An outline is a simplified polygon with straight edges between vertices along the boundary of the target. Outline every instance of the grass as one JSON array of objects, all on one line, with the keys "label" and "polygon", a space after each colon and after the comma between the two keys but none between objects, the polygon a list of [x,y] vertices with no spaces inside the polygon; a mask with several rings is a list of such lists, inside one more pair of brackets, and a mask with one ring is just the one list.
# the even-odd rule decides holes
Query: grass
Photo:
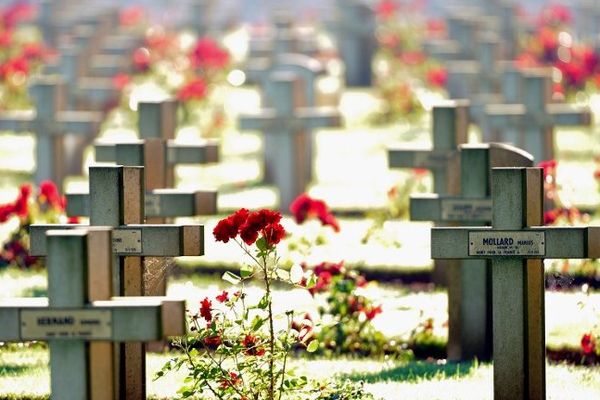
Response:
[{"label": "grass", "polygon": [[[391,361],[363,360],[348,358],[333,360],[318,359],[309,361],[295,358],[292,364],[299,372],[317,379],[334,375],[357,381],[364,381],[369,391],[386,400],[403,399],[469,399],[476,395],[478,399],[492,399],[492,365],[474,362],[462,363],[431,363],[422,361],[406,363]],[[41,347],[8,350],[1,348],[0,356],[0,399],[46,399],[49,391],[48,351]],[[585,399],[600,398],[600,367],[583,367],[559,364],[547,365],[547,385],[548,399]],[[147,359],[147,386],[150,399],[172,399],[184,376],[181,372],[172,373],[156,381],[152,380],[154,375],[172,355],[160,354],[148,354]]]}]

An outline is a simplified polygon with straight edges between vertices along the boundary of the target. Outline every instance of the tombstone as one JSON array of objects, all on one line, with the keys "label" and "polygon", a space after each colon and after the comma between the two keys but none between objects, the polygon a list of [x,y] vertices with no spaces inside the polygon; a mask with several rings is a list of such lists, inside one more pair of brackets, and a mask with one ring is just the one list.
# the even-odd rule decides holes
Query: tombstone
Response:
[{"label": "tombstone", "polygon": [[41,76],[32,81],[30,89],[35,109],[30,111],[4,111],[0,113],[0,130],[5,130],[17,132],[32,132],[36,137],[36,169],[34,178],[36,183],[49,179],[54,181],[60,188],[67,173],[81,167],[82,160],[68,159],[69,153],[63,142],[64,137],[71,134],[76,135],[91,136],[96,133],[102,118],[100,113],[85,111],[66,111],[66,84],[63,79],[57,76]]},{"label": "tombstone", "polygon": [[[483,225],[491,223],[492,215],[491,187],[490,180],[491,169],[495,167],[530,167],[534,165],[532,156],[514,147],[496,143],[459,146],[460,153],[461,185],[460,196],[448,196],[432,195],[410,196],[410,218],[414,221],[433,221],[444,224]],[[492,355],[492,330],[491,293],[489,289],[491,282],[491,265],[484,260],[452,260],[448,266],[448,312],[449,316],[447,358],[453,361],[461,361],[476,358],[480,360],[490,360]]]},{"label": "tombstone", "polygon": [[[459,160],[457,146],[468,142],[468,131],[469,121],[468,114],[469,102],[465,100],[450,100],[435,105],[432,110],[432,126],[433,130],[432,141],[432,149],[428,150],[408,148],[404,146],[393,146],[388,149],[388,168],[422,168],[432,170],[434,193],[441,195],[459,195],[460,177],[457,171],[459,167]],[[433,280],[439,284],[445,284],[446,266],[444,262],[434,261]]]},{"label": "tombstone", "polygon": [[295,74],[287,72],[276,72],[271,75],[271,92],[264,94],[272,97],[268,104],[273,104],[273,108],[266,108],[258,115],[241,115],[239,121],[239,130],[261,130],[264,135],[264,168],[265,182],[274,184],[279,190],[280,200],[280,210],[287,211],[292,201],[299,195],[305,191],[312,178],[312,168],[313,130],[323,127],[332,127],[340,125],[340,112],[330,107],[307,107],[303,94],[302,87],[303,83]]},{"label": "tombstone", "polygon": [[163,298],[111,298],[111,232],[108,227],[92,230],[81,229],[69,230],[50,230],[44,239],[47,244],[48,298],[7,299],[0,302],[0,341],[48,341],[50,354],[51,397],[57,399],[116,399],[123,398],[115,388],[112,343],[137,343],[185,334],[185,302]]},{"label": "tombstone", "polygon": [[[115,296],[143,296],[146,292],[146,283],[156,276],[158,280],[165,275],[161,264],[145,265],[142,257],[161,257],[198,256],[203,254],[203,225],[189,225],[143,224],[144,214],[144,180],[143,167],[104,166],[106,167],[90,167],[90,226],[113,226],[113,262],[112,285]],[[125,343],[120,346],[119,369],[117,380],[121,398],[145,398],[144,345],[139,343]],[[47,254],[46,244],[44,239],[46,231],[52,229],[76,229],[82,225],[43,225],[35,224],[30,226],[30,251],[32,255],[43,256]]]},{"label": "tombstone", "polygon": [[550,69],[539,68],[537,69],[529,69],[523,72],[523,99],[522,104],[491,104],[486,107],[486,111],[491,129],[497,129],[501,131],[504,127],[516,128],[522,131],[522,135],[515,143],[518,147],[522,147],[533,155],[536,160],[540,161],[554,159],[554,143],[553,134],[554,126],[591,126],[591,114],[588,108],[583,108],[561,103],[551,103],[552,78]]},{"label": "tombstone", "polygon": [[541,168],[493,168],[491,176],[492,192],[492,227],[432,228],[431,251],[433,259],[492,259],[492,289],[494,376],[494,398],[499,400],[508,399],[545,399],[545,342],[544,311],[544,280],[543,259],[584,258],[598,258],[600,254],[599,238],[600,232],[598,227],[543,227],[543,174]]},{"label": "tombstone", "polygon": [[375,18],[373,9],[369,6],[356,0],[336,0],[336,7],[337,17],[334,23],[334,28],[337,45],[345,66],[345,80],[347,86],[370,86],[372,82],[372,67],[371,65],[376,46],[375,33]]}]

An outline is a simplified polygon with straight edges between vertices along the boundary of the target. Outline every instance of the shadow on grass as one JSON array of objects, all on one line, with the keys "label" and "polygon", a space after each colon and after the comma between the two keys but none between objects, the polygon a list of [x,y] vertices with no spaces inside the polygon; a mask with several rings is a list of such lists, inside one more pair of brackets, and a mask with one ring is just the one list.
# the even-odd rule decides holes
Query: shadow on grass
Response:
[{"label": "shadow on grass", "polygon": [[2,364],[4,365],[0,365],[0,377],[3,376],[9,376],[20,375],[35,367],[36,366],[29,365],[7,364]]},{"label": "shadow on grass", "polygon": [[374,373],[360,373],[346,374],[341,377],[356,381],[363,381],[367,383],[374,383],[384,381],[394,381],[415,382],[422,379],[430,379],[434,378],[439,379],[455,377],[461,377],[467,375],[480,364],[476,361],[457,363],[448,363],[443,365],[439,365],[422,361],[416,361],[389,369]]}]

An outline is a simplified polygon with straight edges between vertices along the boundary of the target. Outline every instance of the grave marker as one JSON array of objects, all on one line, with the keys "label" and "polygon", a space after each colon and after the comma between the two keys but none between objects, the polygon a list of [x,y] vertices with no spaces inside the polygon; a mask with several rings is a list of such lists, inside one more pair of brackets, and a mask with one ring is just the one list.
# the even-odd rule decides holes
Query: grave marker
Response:
[{"label": "grave marker", "polygon": [[492,173],[492,227],[432,228],[431,251],[433,259],[492,259],[493,342],[494,364],[494,398],[499,400],[510,399],[545,399],[545,344],[544,321],[544,280],[543,259],[554,258],[598,258],[600,254],[600,227],[541,227],[543,220],[543,176],[541,168],[493,168]]},{"label": "grave marker", "polygon": [[42,340],[50,342],[51,398],[80,400],[91,399],[112,399],[123,398],[114,390],[112,354],[109,342],[141,342],[185,334],[185,302],[163,298],[114,298],[110,300],[110,229],[77,230],[51,230],[47,232],[47,242],[48,298],[11,299],[0,301],[0,341],[13,341]]},{"label": "grave marker", "polygon": [[345,66],[345,78],[347,86],[370,86],[372,82],[372,68],[371,63],[376,46],[375,35],[375,19],[373,10],[370,6],[355,0],[336,0],[336,6],[337,18],[335,22],[335,34],[339,51]]},{"label": "grave marker", "polygon": [[[36,161],[35,182],[39,184],[43,180],[52,179],[60,188],[66,174],[63,139],[68,134],[91,136],[97,131],[102,118],[101,113],[80,111],[66,111],[66,84],[63,79],[57,76],[40,76],[31,85],[31,94],[33,98],[35,109],[30,111],[3,111],[0,115],[0,130],[7,130],[17,132],[33,132],[36,137]],[[77,160],[80,166],[82,161]]]},{"label": "grave marker", "polygon": [[340,112],[330,107],[306,107],[302,89],[303,82],[294,74],[289,72],[277,72],[271,75],[272,89],[267,95],[271,96],[270,104],[274,107],[263,109],[259,115],[240,115],[239,124],[240,130],[261,130],[264,135],[264,167],[265,181],[273,184],[279,189],[280,197],[280,210],[288,210],[290,204],[296,197],[305,191],[308,184],[312,178],[312,166],[313,130],[322,127],[340,126]]},{"label": "grave marker", "polygon": [[[431,170],[433,177],[433,191],[441,195],[459,195],[460,185],[460,175],[456,172],[459,168],[458,145],[468,143],[468,125],[469,119],[468,114],[469,102],[465,100],[450,100],[434,106],[432,112],[433,127],[432,150],[411,149],[404,147],[392,147],[388,149],[388,164],[390,168],[422,168]],[[444,262],[436,261],[434,265],[433,278],[438,284],[445,284],[446,268]]]},{"label": "grave marker", "polygon": [[[534,164],[532,156],[514,147],[501,144],[490,144],[460,145],[461,190],[459,196],[423,195],[410,197],[410,219],[416,221],[432,221],[444,223],[459,223],[463,225],[482,225],[492,223],[492,206],[490,176],[492,167],[530,167]],[[491,265],[484,260],[457,260],[449,262],[448,279],[448,297],[449,331],[447,354],[449,360],[458,361],[476,358],[480,360],[489,360],[492,355],[492,333],[491,292],[489,288],[491,281]]]},{"label": "grave marker", "polygon": [[591,114],[588,108],[583,108],[561,103],[550,103],[552,87],[551,70],[544,68],[530,69],[523,72],[523,104],[494,104],[486,106],[486,114],[488,115],[491,128],[500,130],[504,127],[515,127],[524,131],[521,140],[516,145],[523,148],[532,154],[537,161],[554,159],[554,143],[553,134],[554,126],[589,126],[591,122]]},{"label": "grave marker", "polygon": [[[203,225],[143,225],[144,211],[144,187],[143,168],[139,167],[107,166],[105,167],[90,167],[90,226],[114,226],[113,242],[113,287],[116,295],[127,296],[142,296],[146,293],[145,282],[155,276],[161,277],[164,272],[161,265],[153,265],[156,270],[144,270],[144,263],[142,257],[159,257],[198,256],[203,254]],[[144,345],[137,343],[126,343],[121,346],[120,365],[118,379],[120,398],[145,398]],[[82,225],[41,225],[35,224],[30,226],[30,250],[32,255],[44,256],[47,252],[44,239],[45,232],[50,229],[75,229]]]}]

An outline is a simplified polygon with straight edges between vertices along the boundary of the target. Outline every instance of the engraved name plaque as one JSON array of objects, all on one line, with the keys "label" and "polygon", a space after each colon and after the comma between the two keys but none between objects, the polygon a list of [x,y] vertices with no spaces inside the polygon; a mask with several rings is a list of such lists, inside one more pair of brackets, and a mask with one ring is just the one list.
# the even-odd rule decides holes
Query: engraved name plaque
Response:
[{"label": "engraved name plaque", "polygon": [[22,310],[20,314],[21,336],[22,340],[74,339],[110,340],[112,336],[111,312],[107,310]]},{"label": "engraved name plaque", "polygon": [[142,252],[142,233],[140,229],[118,229],[113,231],[113,252],[121,254],[138,254]]},{"label": "engraved name plaque", "polygon": [[506,257],[515,256],[538,256],[543,257],[545,254],[545,232],[511,231],[499,231],[477,232],[473,231],[468,233],[469,239],[469,256],[502,256]]},{"label": "engraved name plaque", "polygon": [[147,193],[145,196],[145,216],[159,216],[161,212],[160,198],[161,197],[155,194]]},{"label": "engraved name plaque", "polygon": [[441,214],[442,220],[447,221],[469,222],[478,221],[482,222],[491,221],[492,217],[492,203],[491,199],[443,199],[441,205]]}]

